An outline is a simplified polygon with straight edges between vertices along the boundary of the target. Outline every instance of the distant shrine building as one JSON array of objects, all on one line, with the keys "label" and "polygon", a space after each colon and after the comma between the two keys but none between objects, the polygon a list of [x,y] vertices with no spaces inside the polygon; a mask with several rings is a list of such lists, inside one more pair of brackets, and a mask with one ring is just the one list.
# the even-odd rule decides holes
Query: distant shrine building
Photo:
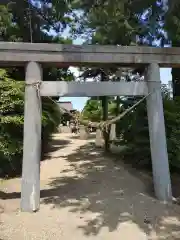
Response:
[{"label": "distant shrine building", "polygon": [[72,113],[76,113],[76,111],[73,107],[73,105],[71,101],[60,101],[56,103],[59,105],[59,106],[62,113],[62,119],[61,124],[63,124],[63,126],[69,126],[69,124],[73,119],[71,115],[70,116],[69,112]]}]

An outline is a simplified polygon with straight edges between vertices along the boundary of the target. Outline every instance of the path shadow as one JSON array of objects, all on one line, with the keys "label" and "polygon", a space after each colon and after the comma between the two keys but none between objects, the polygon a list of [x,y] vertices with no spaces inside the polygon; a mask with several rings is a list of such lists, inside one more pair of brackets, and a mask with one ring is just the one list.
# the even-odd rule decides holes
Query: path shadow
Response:
[{"label": "path shadow", "polygon": [[[90,133],[89,135],[88,133],[87,139],[91,140],[89,139],[95,139],[96,135],[95,137],[95,133]],[[81,140],[80,137],[80,136],[78,133],[77,135],[73,135],[68,138],[73,139],[77,139]]]},{"label": "path shadow", "polygon": [[50,144],[47,145],[44,149],[44,157],[42,158],[44,158],[49,154],[47,153],[51,153],[57,151],[61,149],[63,149],[68,146],[71,142],[71,140],[58,139],[54,138],[51,141],[50,139]]},{"label": "path shadow", "polygon": [[[148,168],[146,168],[142,166],[137,166],[137,167],[133,164],[132,166],[132,160],[128,161],[125,160],[127,159],[120,159],[121,157],[121,153],[120,149],[119,152],[111,152],[109,153],[109,157],[116,163],[118,164],[119,163],[131,174],[137,177],[138,178],[142,179],[143,182],[145,178],[150,183],[146,186],[146,190],[149,195],[153,197],[155,196],[154,190],[153,181],[152,171],[149,170],[149,166]],[[171,180],[173,197],[176,198],[180,200],[180,187],[179,189],[180,181],[180,175],[175,172],[171,172]],[[180,204],[180,201],[178,201],[179,202]]]},{"label": "path shadow", "polygon": [[[8,192],[0,191],[0,199],[4,200],[11,199],[20,199],[21,195],[21,193],[19,192]],[[0,208],[1,210],[1,206]]]},{"label": "path shadow", "polygon": [[[50,189],[45,189],[41,190],[41,202],[45,204],[49,204],[56,208],[67,208],[70,212],[80,214],[81,218],[84,219],[84,223],[77,226],[86,236],[98,235],[103,228],[107,228],[111,232],[117,230],[123,223],[128,222],[135,225],[146,233],[149,240],[155,239],[151,237],[152,230],[158,234],[158,239],[180,240],[180,207],[175,205],[164,205],[149,195],[147,191],[147,186],[152,183],[138,176],[131,171],[127,171],[125,167],[119,163],[113,163],[110,159],[105,156],[101,150],[95,148],[93,143],[91,143],[79,148],[75,152],[64,157],[71,166],[71,169],[65,169],[61,171],[58,178],[53,179],[50,183]],[[0,192],[0,198],[5,199],[9,199],[20,198],[20,192],[8,193]],[[87,218],[88,213],[94,214],[91,218]],[[66,174],[73,170],[75,174]]]},{"label": "path shadow", "polygon": [[[148,185],[152,184],[145,179],[139,178],[119,164],[116,164],[111,161],[99,150],[97,151],[92,143],[79,148],[76,152],[65,157],[66,159],[77,174],[68,176],[67,175],[68,170],[65,170],[60,173],[60,177],[52,180],[50,184],[51,189],[41,191],[42,202],[46,204],[53,204],[54,208],[68,208],[69,211],[74,212],[78,212],[82,218],[89,212],[95,214],[95,217],[85,221],[85,223],[77,227],[84,232],[85,235],[97,235],[103,227],[107,227],[110,232],[115,231],[123,222],[131,222],[143,230],[149,237],[148,239],[151,239],[152,230],[159,233],[160,239],[180,239],[180,208],[177,206],[170,206],[162,204],[148,194],[146,190]],[[176,221],[164,221],[171,217]],[[165,234],[168,238],[163,238]]]}]

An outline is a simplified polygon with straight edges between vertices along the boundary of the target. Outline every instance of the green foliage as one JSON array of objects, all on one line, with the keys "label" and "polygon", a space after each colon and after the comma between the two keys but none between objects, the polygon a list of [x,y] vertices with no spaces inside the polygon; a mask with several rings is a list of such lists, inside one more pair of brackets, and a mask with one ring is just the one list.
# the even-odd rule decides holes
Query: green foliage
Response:
[{"label": "green foliage", "polygon": [[165,114],[166,132],[167,138],[167,142],[170,165],[175,169],[176,168],[180,169],[180,131],[178,127],[180,123],[180,98],[177,98],[176,101],[169,100],[165,100],[164,102]]},{"label": "green foliage", "polygon": [[79,7],[83,12],[83,16],[79,16],[79,23],[80,29],[78,29],[80,33],[82,32],[87,37],[87,41],[92,43],[105,44],[114,44],[129,45],[136,40],[137,28],[139,27],[138,18],[132,11],[132,4],[130,4],[128,0],[119,1],[115,0],[112,1],[108,0],[103,1],[103,0],[98,1],[96,0],[87,1],[79,0]]},{"label": "green foliage", "polygon": [[[146,103],[144,102],[138,106],[136,110],[129,115],[125,116],[123,120],[119,122],[120,127],[121,131],[122,141],[120,144],[126,145],[128,148],[123,151],[122,155],[125,159],[127,161],[134,165],[135,167],[139,166],[144,167],[151,167],[150,144],[149,140],[148,123],[146,107]],[[177,101],[174,101],[166,95],[164,97],[164,109],[166,132],[169,161],[171,169],[176,169],[176,170],[180,168],[180,132],[177,126],[179,126],[180,122],[180,99],[177,99]]]},{"label": "green foliage", "polygon": [[[4,5],[0,5],[0,41],[18,41],[25,42],[52,43],[67,44],[72,43],[72,40],[67,37],[66,38],[62,36],[63,33],[71,22],[69,15],[71,11],[70,6],[71,2],[70,0],[68,4],[66,1],[52,1],[52,6],[50,7],[49,1],[43,0],[28,1],[20,0],[17,3],[13,0],[4,0]],[[73,74],[68,71],[68,66],[63,68],[43,68],[43,80],[46,81],[66,80],[69,81],[73,80]],[[24,79],[24,68],[19,68],[11,68],[7,70],[11,77],[15,80]],[[59,34],[50,33],[48,32],[54,30]]]},{"label": "green foliage", "polygon": [[[44,0],[24,1],[2,0],[0,7],[0,40],[3,41],[46,42],[51,43],[71,43],[71,39],[63,39],[62,34],[69,26],[73,33],[85,36],[88,43],[101,44],[126,45],[142,44],[155,45],[157,39],[162,47],[169,41],[174,46],[180,46],[180,22],[179,15],[180,5],[178,0],[169,0],[167,6],[166,13],[163,7],[163,1],[149,0],[136,0],[132,1],[126,0],[63,0],[59,1],[55,0],[50,1]],[[8,76],[5,71],[0,70],[0,79],[3,80],[0,85],[0,128],[1,132],[0,141],[0,164],[3,173],[15,172],[20,169],[21,165],[22,150],[23,118],[24,88],[23,83],[14,82],[14,80],[24,79],[24,68],[15,68],[13,69],[8,69]],[[135,111],[122,119],[119,123],[118,130],[123,138],[123,142],[129,146],[130,161],[137,165],[150,166],[150,159],[149,140],[146,108],[145,103],[141,103]],[[177,127],[180,122],[178,99],[174,101],[165,95],[164,100],[166,127],[169,158],[171,167],[179,167],[179,144],[180,134]],[[49,137],[51,132],[55,130],[60,120],[59,110],[55,104],[48,98],[43,98],[43,112],[42,119],[43,125],[42,138],[44,143]],[[70,81],[74,79],[67,67],[62,69],[52,68],[43,69],[43,80],[54,81],[59,80]],[[90,99],[87,103],[83,112],[83,117],[92,121],[100,121],[102,118],[102,108],[101,101]],[[136,101],[137,98],[121,101],[121,108],[112,98],[108,105],[109,116],[114,116],[121,112]],[[173,84],[174,96],[180,96],[180,81],[178,81],[180,74],[179,69],[173,69]],[[84,74],[84,78],[88,77],[87,73],[94,77],[99,76],[99,69],[91,69]],[[110,69],[105,69],[109,77],[117,70],[116,68]],[[50,34],[50,30],[54,30],[58,35]],[[165,29],[169,38],[168,40],[163,31]],[[144,19],[142,22],[142,14]]]},{"label": "green foliage", "polygon": [[[120,137],[119,144],[128,146],[121,154],[124,159],[136,167],[151,168],[151,162],[150,147],[148,125],[147,113],[146,108],[146,100],[139,105],[130,113],[121,119],[118,123],[118,132],[120,132]],[[164,106],[164,110],[166,131],[168,152],[169,160],[171,169],[176,170],[180,169],[180,131],[178,127],[180,124],[180,98],[176,98],[175,102],[169,95],[169,92],[165,86],[162,86],[162,91]],[[99,122],[102,118],[102,112],[101,101],[89,99],[87,102],[83,111],[83,117],[91,121],[95,121]],[[119,114],[123,112],[128,107],[133,105],[138,99],[132,97],[132,100],[128,99],[121,100],[121,107],[119,107]],[[111,100],[108,106],[109,117],[117,116],[116,102]]]},{"label": "green foliage", "polygon": [[[100,100],[92,99],[92,98],[88,100],[87,101],[83,110],[82,115],[83,118],[90,121],[98,122],[102,120],[102,102]],[[116,110],[116,105],[112,98],[110,98],[108,102],[108,113],[109,117],[113,116],[115,114]]]},{"label": "green foliage", "polygon": [[[113,0],[88,0],[90,1],[78,0],[79,8],[83,10],[83,17],[81,17],[79,33],[83,33],[87,38],[87,43],[122,45],[129,45],[133,44],[152,45],[164,47],[165,44],[170,43],[176,47],[180,47],[180,17],[179,12],[180,8],[180,4],[178,0],[172,0],[166,1],[166,6],[164,6],[164,1],[147,0],[149,1],[139,0],[130,1],[126,0],[121,1]],[[128,156],[128,160],[136,166],[139,165],[151,167],[149,142],[148,123],[145,103],[141,103],[136,109],[136,110],[124,117],[118,124],[118,130],[121,134],[122,140],[123,138],[122,144],[128,145],[129,149],[128,151],[124,152],[124,156]],[[179,69],[173,69],[172,73],[173,81],[173,94],[176,98],[175,102],[164,94],[164,103],[167,140],[169,159],[171,168],[180,168],[180,158],[179,154],[180,150],[180,134],[177,127],[180,123],[180,115],[179,100],[176,96],[180,96],[180,73]],[[86,105],[84,113],[89,120],[97,119],[101,119],[101,114],[102,110],[97,106],[97,102],[92,104],[92,102]],[[122,106],[119,110],[119,113],[135,102],[136,98],[132,99],[127,99],[123,102],[121,102]],[[117,115],[118,105],[116,108],[115,103],[110,105],[109,106],[109,114],[113,115]],[[94,74],[95,73],[91,70],[84,72],[89,74],[89,72]],[[166,30],[167,34],[163,32]]]},{"label": "green foliage", "polygon": [[[18,82],[13,80],[8,77],[5,70],[0,70],[0,133],[1,131],[0,140],[0,175],[3,176],[7,175],[12,176],[20,173],[21,171],[22,160],[23,140],[23,133],[24,111],[24,82]],[[58,106],[48,98],[44,98],[42,106],[43,110],[42,117],[42,145],[49,141],[48,140],[51,134],[55,131],[59,124],[61,115]]]},{"label": "green foliage", "polygon": [[42,100],[42,111],[43,109],[42,116],[42,140],[47,141],[48,139],[51,135],[51,133],[56,132],[61,120],[61,115],[60,110],[57,104],[56,104],[49,98],[45,98],[45,96]]},{"label": "green foliage", "polygon": [[[41,0],[27,1],[21,0],[17,1],[11,0],[2,0],[0,4],[0,41],[10,41],[55,43],[72,43],[71,39],[62,37],[62,34],[71,23],[72,22],[71,13],[71,1],[51,1]],[[0,70],[0,129],[1,133],[0,140],[0,175],[14,175],[20,172],[22,161],[22,150],[24,110],[24,84],[14,81],[16,80],[24,80],[24,67],[15,67],[4,70]],[[42,103],[43,112],[42,117],[42,147],[44,148],[52,132],[55,131],[60,121],[60,117],[59,108],[48,98],[43,98]],[[46,81],[70,81],[74,79],[73,74],[68,69],[68,67],[60,68],[48,68],[43,68],[43,80]],[[58,34],[54,35],[54,30]]]},{"label": "green foliage", "polygon": [[102,110],[101,101],[89,99],[86,103],[86,104],[83,110],[83,114],[82,115],[84,119],[88,119],[90,121],[94,121],[96,122],[101,120],[102,112]]},{"label": "green foliage", "polygon": [[0,40],[3,39],[3,38],[7,33],[9,27],[11,26],[12,16],[8,11],[8,10],[4,5],[0,5]]}]

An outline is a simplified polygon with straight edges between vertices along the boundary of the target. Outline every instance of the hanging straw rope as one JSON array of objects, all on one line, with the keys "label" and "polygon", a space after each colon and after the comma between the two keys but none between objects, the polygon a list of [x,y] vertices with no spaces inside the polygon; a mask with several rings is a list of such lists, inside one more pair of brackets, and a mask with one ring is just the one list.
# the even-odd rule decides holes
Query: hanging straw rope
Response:
[{"label": "hanging straw rope", "polygon": [[[144,101],[147,97],[151,95],[154,91],[150,93],[142,98],[132,106],[124,111],[124,112],[115,117],[111,119],[106,121],[96,122],[92,122],[87,120],[79,119],[80,124],[87,126],[96,127],[96,128],[105,129],[110,125],[114,123],[115,123],[120,120],[129,113],[136,107]],[[57,104],[59,108],[69,114],[72,118],[77,119],[77,116],[76,116],[66,109],[58,105],[58,103],[52,99],[53,98],[47,97],[56,104]]]}]

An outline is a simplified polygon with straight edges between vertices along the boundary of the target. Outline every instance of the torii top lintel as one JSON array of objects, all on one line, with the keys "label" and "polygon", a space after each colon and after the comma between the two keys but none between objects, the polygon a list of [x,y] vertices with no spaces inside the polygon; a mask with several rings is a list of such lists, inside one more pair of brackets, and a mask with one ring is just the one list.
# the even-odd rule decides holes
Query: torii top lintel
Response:
[{"label": "torii top lintel", "polygon": [[9,66],[24,65],[28,62],[33,61],[42,63],[43,65],[63,67],[64,66],[78,66],[85,65],[83,66],[94,65],[113,65],[111,64],[122,66],[132,66],[144,64],[157,63],[162,67],[180,67],[180,48],[159,48],[151,47],[129,46],[90,45],[66,45],[56,44],[40,43],[0,42],[0,66]]}]

